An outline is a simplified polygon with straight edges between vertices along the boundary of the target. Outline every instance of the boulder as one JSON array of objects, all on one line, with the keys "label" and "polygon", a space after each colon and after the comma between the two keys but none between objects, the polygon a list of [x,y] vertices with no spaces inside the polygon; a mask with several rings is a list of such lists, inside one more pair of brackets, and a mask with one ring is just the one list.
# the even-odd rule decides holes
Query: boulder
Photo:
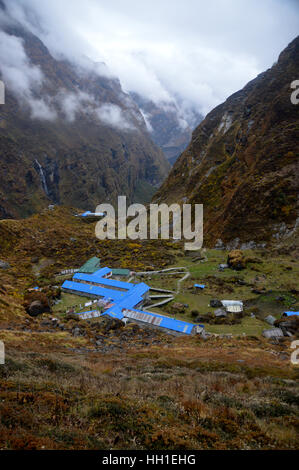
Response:
[{"label": "boulder", "polygon": [[243,252],[240,250],[236,249],[231,251],[230,251],[228,255],[227,262],[228,266],[233,269],[237,270],[241,270],[245,268],[246,267],[245,258]]},{"label": "boulder", "polygon": [[207,314],[203,314],[198,316],[198,317],[195,318],[195,322],[198,323],[209,323],[212,317],[212,314],[208,313]]},{"label": "boulder", "polygon": [[105,334],[106,334],[113,330],[116,331],[121,329],[125,327],[124,323],[120,320],[115,318],[103,318],[103,327],[102,327]]},{"label": "boulder", "polygon": [[78,326],[75,326],[72,330],[72,335],[76,337],[81,336],[85,336],[86,333],[85,330],[80,329]]},{"label": "boulder", "polygon": [[170,308],[173,313],[184,313],[186,309],[186,305],[178,302],[174,302],[171,306]]},{"label": "boulder", "polygon": [[225,317],[227,316],[227,312],[223,309],[219,308],[220,309],[216,309],[214,313],[216,317]]},{"label": "boulder", "polygon": [[11,267],[9,263],[2,260],[0,260],[0,269],[9,269]]},{"label": "boulder", "polygon": [[282,328],[271,328],[273,329],[263,330],[262,335],[267,338],[276,338],[283,337],[284,335],[282,330],[280,329]]},{"label": "boulder", "polygon": [[37,310],[37,305],[41,305],[42,307],[42,311],[36,314],[38,315],[38,314],[46,312],[50,312],[50,305],[49,300],[45,294],[41,292],[37,291],[33,291],[31,292],[27,292],[24,297],[24,304],[23,304],[28,314],[29,313],[30,315],[30,307],[34,304],[35,304],[34,311]]},{"label": "boulder", "polygon": [[210,302],[210,306],[214,308],[221,308],[223,306],[221,301],[216,299],[212,299]]},{"label": "boulder", "polygon": [[288,317],[284,317],[278,320],[276,320],[274,325],[288,332],[285,336],[289,336],[289,334],[298,336],[299,332],[299,317],[295,315],[293,315]]},{"label": "boulder", "polygon": [[276,321],[275,317],[271,316],[273,315],[268,315],[265,319],[265,321],[271,325],[274,325],[275,321]]},{"label": "boulder", "polygon": [[28,312],[30,316],[35,317],[44,312],[44,308],[42,303],[38,300],[36,300],[31,303],[28,309]]}]

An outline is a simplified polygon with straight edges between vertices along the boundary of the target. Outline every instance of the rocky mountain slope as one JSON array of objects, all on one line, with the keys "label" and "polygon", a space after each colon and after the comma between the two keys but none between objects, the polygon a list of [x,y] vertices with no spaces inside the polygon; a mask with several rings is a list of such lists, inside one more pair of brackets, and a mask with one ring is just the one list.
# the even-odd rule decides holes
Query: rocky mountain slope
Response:
[{"label": "rocky mountain slope", "polygon": [[177,161],[168,178],[154,197],[155,201],[187,203],[202,203],[204,207],[204,233],[205,243],[212,245],[231,242],[235,245],[251,242],[266,243],[294,235],[298,218],[298,176],[299,106],[291,103],[291,81],[298,79],[299,57],[299,36],[280,54],[277,63],[249,83],[241,90],[231,96],[223,103],[210,112],[193,133],[191,144]]},{"label": "rocky mountain slope", "polygon": [[[243,271],[218,270],[219,261],[228,258],[224,250],[205,250],[206,261],[195,261],[189,256],[184,256],[182,245],[161,241],[95,240],[93,224],[85,224],[72,215],[74,211],[61,206],[21,220],[0,220],[0,339],[5,345],[5,364],[0,366],[0,449],[46,449],[141,450],[248,449],[298,449],[298,368],[289,361],[293,350],[290,346],[295,337],[284,337],[277,341],[265,339],[258,331],[270,326],[259,318],[270,313],[278,316],[286,308],[298,308],[298,295],[296,277],[298,270],[294,253],[287,256],[265,250],[254,250]],[[206,330],[216,334],[203,339],[200,335],[176,337],[158,330],[103,317],[87,321],[65,312],[69,307],[81,303],[84,298],[63,294],[55,305],[51,292],[63,282],[64,276],[58,276],[62,269],[78,267],[94,254],[100,257],[102,265],[128,267],[133,270],[188,265],[192,276],[183,282],[180,300],[185,304],[188,297],[188,311],[196,306],[200,314],[206,314],[210,299],[243,298],[246,315],[239,324],[206,324]],[[41,286],[43,295],[51,296],[51,311],[32,318],[25,311],[30,287]],[[151,277],[149,285],[165,287],[176,280]],[[205,282],[205,292],[192,293],[194,282]],[[251,291],[251,284],[265,292],[259,295]],[[188,319],[187,310],[182,317]]]},{"label": "rocky mountain slope", "polygon": [[[39,210],[52,202],[92,210],[101,202],[114,201],[118,195],[126,195],[131,200],[141,199],[160,184],[167,174],[169,166],[162,152],[151,140],[141,113],[135,103],[121,88],[119,81],[109,75],[103,64],[91,64],[84,70],[64,61],[55,59],[41,41],[22,26],[11,19],[7,20],[0,5],[0,25],[1,43],[0,77],[6,85],[6,103],[0,107],[0,218],[25,216]],[[100,75],[95,69],[103,68]]]},{"label": "rocky mountain slope", "polygon": [[159,106],[152,101],[145,98],[136,93],[130,93],[133,99],[140,109],[147,123],[152,139],[163,151],[169,163],[173,165],[182,152],[183,152],[190,142],[192,134],[192,128],[202,120],[201,114],[194,112],[191,119],[192,123],[186,120],[185,114],[180,112],[175,103],[166,103]]}]

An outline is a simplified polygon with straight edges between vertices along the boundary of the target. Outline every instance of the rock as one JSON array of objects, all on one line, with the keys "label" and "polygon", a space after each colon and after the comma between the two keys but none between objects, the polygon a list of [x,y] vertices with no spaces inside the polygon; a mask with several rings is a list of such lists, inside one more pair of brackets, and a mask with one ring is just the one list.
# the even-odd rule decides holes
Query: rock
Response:
[{"label": "rock", "polygon": [[66,318],[67,321],[71,320],[80,321],[80,316],[76,314],[72,313],[67,313],[65,318]]},{"label": "rock", "polygon": [[104,322],[104,333],[107,333],[112,330],[119,330],[125,327],[124,323],[120,320],[115,318],[105,318],[103,324]]},{"label": "rock", "polygon": [[299,328],[299,320],[298,316],[294,315],[288,317],[284,317],[280,319],[275,321],[275,326],[279,327],[280,328],[284,331],[286,331],[285,336],[295,335],[297,334],[298,336]]},{"label": "rock", "polygon": [[41,302],[37,300],[31,303],[29,307],[28,312],[30,316],[35,317],[44,312],[44,308]]},{"label": "rock", "polygon": [[216,299],[214,299],[210,301],[210,306],[214,308],[221,308],[223,306],[221,301]]},{"label": "rock", "polygon": [[252,293],[254,293],[258,295],[261,295],[266,293],[267,292],[266,289],[258,289],[254,288],[253,290],[252,288]]},{"label": "rock", "polygon": [[[27,292],[24,296],[24,306],[26,310],[29,315],[34,316],[38,315],[38,314],[46,312],[50,312],[50,307],[49,300],[46,295],[42,292],[38,291],[34,291],[30,292]],[[33,309],[30,313],[30,309],[33,304]],[[38,305],[42,307],[37,308]],[[34,312],[38,311],[38,313]],[[33,315],[32,314],[33,311]]]},{"label": "rock", "polygon": [[239,270],[243,269],[246,267],[245,258],[242,251],[237,249],[230,251],[228,255],[227,262],[228,266],[232,268],[232,269]]},{"label": "rock", "polygon": [[216,317],[225,317],[227,316],[227,312],[223,309],[220,309],[220,308],[216,310],[215,311],[214,313]]},{"label": "rock", "polygon": [[227,264],[222,264],[224,263],[220,264],[219,264],[218,268],[221,272],[222,271],[225,269],[229,268],[229,265]]},{"label": "rock", "polygon": [[218,239],[215,245],[215,249],[220,249],[218,250],[223,249],[225,248],[223,241],[220,239]]},{"label": "rock", "polygon": [[7,269],[11,268],[10,264],[9,263],[2,260],[0,260],[0,269]]},{"label": "rock", "polygon": [[174,302],[171,306],[170,308],[173,313],[184,313],[186,308],[184,304],[178,302]]},{"label": "rock", "polygon": [[263,330],[262,335],[267,338],[276,338],[283,337],[284,335],[282,330],[280,329],[282,328],[274,328],[267,330]]},{"label": "rock", "polygon": [[280,325],[281,330],[282,330],[285,337],[291,337],[293,336],[284,326]]},{"label": "rock", "polygon": [[85,331],[80,329],[80,328],[76,326],[76,327],[72,329],[72,335],[76,337],[80,336],[84,336],[85,332]]},{"label": "rock", "polygon": [[199,335],[201,338],[206,339],[207,336],[206,335],[205,328],[203,327],[197,326],[196,329],[195,334]]},{"label": "rock", "polygon": [[271,325],[274,325],[275,321],[276,321],[275,317],[271,316],[273,315],[268,315],[265,319],[265,321]]}]

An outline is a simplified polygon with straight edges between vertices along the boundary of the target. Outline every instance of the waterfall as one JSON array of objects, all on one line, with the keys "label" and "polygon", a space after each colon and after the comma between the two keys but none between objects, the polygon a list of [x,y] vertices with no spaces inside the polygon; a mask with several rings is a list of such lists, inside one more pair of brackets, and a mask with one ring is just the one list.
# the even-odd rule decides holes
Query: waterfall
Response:
[{"label": "waterfall", "polygon": [[44,171],[40,163],[39,163],[37,159],[35,159],[35,161],[38,167],[42,184],[43,189],[47,196],[49,196],[49,192],[45,176]]}]

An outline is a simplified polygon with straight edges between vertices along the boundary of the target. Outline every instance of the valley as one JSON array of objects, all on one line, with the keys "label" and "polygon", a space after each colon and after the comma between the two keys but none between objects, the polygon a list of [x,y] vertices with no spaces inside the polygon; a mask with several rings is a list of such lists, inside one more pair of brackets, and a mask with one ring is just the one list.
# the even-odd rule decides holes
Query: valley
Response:
[{"label": "valley", "polygon": [[[261,332],[271,327],[264,319],[270,314],[278,319],[285,310],[298,310],[297,267],[295,253],[290,249],[245,251],[246,267],[239,272],[229,268],[219,272],[219,264],[226,262],[227,250],[204,250],[201,256],[185,255],[182,244],[167,242],[98,241],[94,236],[94,223],[86,224],[74,217],[76,210],[57,207],[21,221],[1,220],[1,256],[10,267],[1,270],[0,308],[1,312],[0,339],[5,342],[6,362],[1,368],[1,434],[0,445],[2,449],[248,449],[296,448],[296,426],[298,414],[296,384],[299,368],[290,362],[292,337],[265,339]],[[49,286],[60,285],[67,276],[57,275],[64,269],[76,269],[94,254],[101,258],[101,265],[125,268],[138,272],[184,265],[191,275],[182,283],[179,293],[171,303],[153,311],[191,322],[216,310],[208,306],[212,299],[241,299],[244,303],[243,317],[236,321],[231,317],[225,320],[210,316],[204,324],[206,335],[176,336],[132,322],[126,323],[107,317],[85,320],[67,312],[90,299],[63,293],[59,302],[53,304],[50,312],[31,317],[24,309],[24,294],[35,285],[48,292]],[[149,274],[145,277],[136,276],[151,286],[175,291],[180,277]],[[175,303],[188,305],[183,312],[171,313]],[[204,283],[204,291],[194,292],[193,283]]]},{"label": "valley", "polygon": [[[97,453],[28,453],[31,458],[61,459],[65,454],[69,464],[83,454],[84,464],[100,462],[101,450],[109,453],[109,462],[123,464],[133,461],[122,459],[120,451],[145,451],[137,455],[176,457],[194,452],[193,463],[203,464],[202,455],[215,464],[215,454],[195,451],[245,451],[298,450],[299,412],[299,300],[298,187],[299,161],[298,76],[299,64],[298,7],[296,2],[168,2],[140,2],[0,0],[0,451],[11,466],[13,451],[92,450]],[[218,454],[222,466],[225,454],[230,464],[238,458],[271,464],[270,458],[277,459],[278,452]]]}]

